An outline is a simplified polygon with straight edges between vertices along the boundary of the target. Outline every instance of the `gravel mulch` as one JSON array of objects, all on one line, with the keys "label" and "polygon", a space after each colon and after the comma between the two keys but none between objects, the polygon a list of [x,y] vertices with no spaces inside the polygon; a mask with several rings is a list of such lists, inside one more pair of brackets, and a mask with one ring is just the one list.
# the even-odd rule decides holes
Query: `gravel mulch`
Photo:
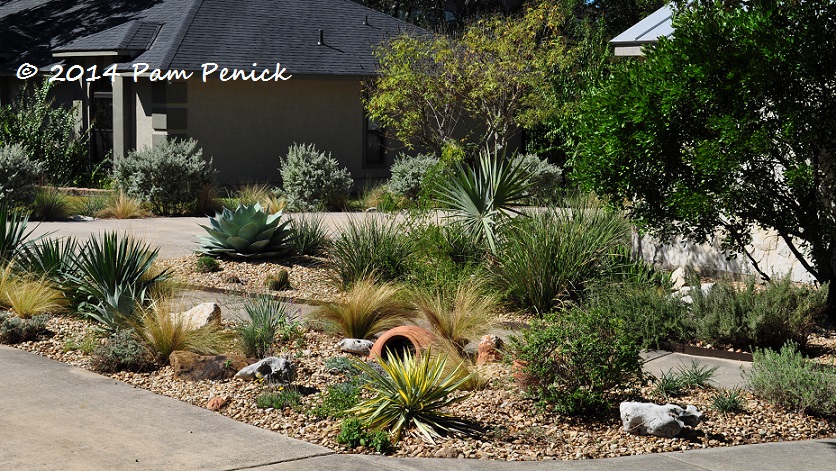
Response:
[{"label": "gravel mulch", "polygon": [[[468,439],[446,438],[429,445],[416,436],[406,436],[397,446],[395,456],[424,457],[448,457],[511,460],[537,460],[598,458],[776,441],[810,439],[836,436],[836,421],[797,414],[760,400],[745,392],[746,413],[722,414],[710,409],[712,390],[698,390],[674,400],[678,405],[693,404],[705,413],[705,421],[674,439],[632,436],[621,431],[617,408],[607,411],[603,418],[567,418],[548,410],[538,409],[533,401],[522,396],[511,378],[509,365],[495,364],[490,367],[488,374],[491,379],[487,389],[474,392],[462,402],[452,407],[452,411],[477,423],[483,429],[479,435]],[[110,376],[136,386],[202,407],[213,397],[229,398],[229,403],[219,412],[228,417],[289,436],[325,446],[340,452],[372,452],[368,450],[350,450],[336,443],[340,420],[313,418],[306,411],[312,406],[320,403],[322,391],[329,385],[345,380],[341,373],[327,371],[324,362],[328,357],[340,355],[334,345],[339,338],[331,334],[308,330],[299,346],[290,345],[284,353],[293,355],[297,363],[298,378],[294,385],[308,393],[299,407],[280,410],[257,408],[255,398],[273,386],[233,380],[190,382],[174,378],[171,366],[148,373],[119,373]],[[43,341],[22,343],[17,347],[89,369],[89,355],[73,349],[91,328],[82,320],[57,316],[47,325],[57,335]],[[648,385],[638,385],[624,392],[631,397],[657,401]]]}]

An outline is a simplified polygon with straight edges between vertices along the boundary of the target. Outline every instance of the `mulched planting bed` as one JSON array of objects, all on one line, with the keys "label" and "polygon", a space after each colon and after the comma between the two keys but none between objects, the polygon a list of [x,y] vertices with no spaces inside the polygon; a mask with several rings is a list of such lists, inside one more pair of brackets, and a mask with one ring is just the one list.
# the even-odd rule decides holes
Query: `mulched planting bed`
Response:
[{"label": "mulched planting bed", "polygon": [[[746,413],[722,414],[710,409],[712,390],[698,390],[672,400],[676,405],[694,404],[705,414],[703,423],[673,439],[630,435],[622,432],[617,407],[607,411],[603,418],[568,418],[547,410],[538,409],[534,401],[523,397],[512,380],[509,364],[490,365],[488,374],[491,379],[487,389],[474,392],[462,402],[452,407],[451,411],[478,424],[483,431],[472,438],[444,438],[431,445],[409,434],[396,445],[395,456],[470,458],[509,460],[530,460],[598,458],[776,441],[836,437],[836,421],[793,413],[744,393]],[[340,452],[373,452],[366,449],[349,449],[336,443],[340,419],[315,419],[306,411],[321,403],[321,394],[327,386],[346,380],[341,373],[328,371],[324,363],[327,358],[342,355],[334,346],[341,337],[308,329],[298,346],[291,346],[283,353],[292,355],[297,363],[297,379],[293,385],[306,393],[300,406],[282,409],[258,409],[255,397],[280,386],[235,380],[190,382],[173,378],[173,369],[167,366],[150,373],[117,373],[110,377],[148,390],[202,407],[213,397],[229,398],[229,404],[220,411],[225,416],[289,436],[325,446]],[[48,339],[20,344],[16,347],[89,369],[89,355],[66,347],[79,343],[91,327],[87,322],[74,318],[62,316],[51,319],[48,326],[56,335]],[[640,385],[623,392],[633,400],[643,398],[648,401],[663,402],[652,395],[650,385]]]}]

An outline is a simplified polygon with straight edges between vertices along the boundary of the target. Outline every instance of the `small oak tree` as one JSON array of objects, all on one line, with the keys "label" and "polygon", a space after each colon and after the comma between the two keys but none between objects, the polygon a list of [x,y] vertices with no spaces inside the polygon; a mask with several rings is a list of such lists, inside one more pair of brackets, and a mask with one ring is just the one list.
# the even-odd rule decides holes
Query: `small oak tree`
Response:
[{"label": "small oak tree", "polygon": [[673,20],[675,35],[645,50],[646,59],[627,64],[586,100],[583,107],[582,140],[575,162],[575,176],[582,184],[628,209],[630,214],[663,236],[679,234],[700,242],[719,231],[724,235],[726,248],[744,251],[755,225],[775,230],[798,259],[819,282],[830,282],[828,305],[833,319],[836,305],[836,132],[836,3],[830,0],[726,0],[699,2],[677,8]]}]

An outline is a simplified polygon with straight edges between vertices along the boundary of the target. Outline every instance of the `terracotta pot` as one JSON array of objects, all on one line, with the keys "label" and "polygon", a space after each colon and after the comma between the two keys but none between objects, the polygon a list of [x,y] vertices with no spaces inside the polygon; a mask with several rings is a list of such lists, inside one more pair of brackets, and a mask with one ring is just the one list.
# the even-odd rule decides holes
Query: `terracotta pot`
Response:
[{"label": "terracotta pot", "polygon": [[408,325],[394,328],[383,333],[374,344],[369,355],[369,359],[375,359],[380,358],[384,360],[388,358],[388,352],[398,353],[406,350],[410,351],[413,355],[420,355],[422,351],[430,347],[434,340],[434,335],[429,331],[417,326]]}]

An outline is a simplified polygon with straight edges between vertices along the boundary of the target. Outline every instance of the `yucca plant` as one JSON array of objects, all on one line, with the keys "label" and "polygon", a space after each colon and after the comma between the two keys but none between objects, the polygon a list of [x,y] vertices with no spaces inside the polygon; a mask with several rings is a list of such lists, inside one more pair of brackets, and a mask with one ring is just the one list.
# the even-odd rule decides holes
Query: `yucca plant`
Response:
[{"label": "yucca plant", "polygon": [[74,238],[41,239],[23,247],[18,256],[18,267],[30,273],[44,276],[60,284],[64,275],[72,270],[74,258],[78,245]]},{"label": "yucca plant", "polygon": [[201,225],[210,235],[199,237],[200,247],[197,251],[205,255],[220,256],[226,256],[234,258],[264,258],[281,256],[293,250],[293,238],[289,227],[289,220],[281,223],[282,211],[269,215],[262,207],[260,203],[248,206],[240,204],[234,212],[226,208],[209,219],[212,228]]},{"label": "yucca plant", "polygon": [[246,300],[244,307],[247,317],[236,329],[241,338],[244,354],[250,357],[265,358],[271,354],[280,332],[295,321],[290,318],[296,315],[291,304],[279,299],[264,295],[259,295]]},{"label": "yucca plant", "polygon": [[156,354],[159,363],[164,364],[168,362],[169,355],[176,350],[188,351],[203,355],[217,355],[230,345],[231,336],[219,326],[213,323],[200,327],[195,327],[187,317],[180,315],[172,314],[170,307],[166,302],[152,304],[144,309],[139,322],[134,323],[133,327],[141,341],[152,351]]},{"label": "yucca plant", "polygon": [[328,303],[323,305],[313,313],[320,319],[335,323],[342,334],[349,338],[368,339],[380,332],[402,325],[414,315],[402,300],[400,288],[390,283],[378,283],[375,279],[370,278],[355,283],[347,295],[345,303]]},{"label": "yucca plant", "polygon": [[467,343],[484,335],[491,327],[496,315],[499,300],[496,296],[487,293],[481,283],[473,281],[466,281],[459,284],[452,299],[438,291],[416,290],[412,295],[412,306],[429,324],[432,330],[438,338],[444,339],[456,347],[459,352],[463,352]]},{"label": "yucca plant", "polygon": [[101,322],[107,327],[112,329],[125,324],[137,314],[136,305],[146,303],[150,300],[149,291],[154,285],[168,279],[169,271],[151,272],[159,250],[150,248],[146,243],[128,236],[120,236],[115,232],[93,235],[80,249],[74,262],[72,273],[66,275],[67,285],[73,292],[80,311]]},{"label": "yucca plant", "polygon": [[45,279],[38,279],[18,280],[8,289],[4,293],[10,307],[19,317],[27,319],[39,314],[52,313],[65,309],[68,303],[62,292],[54,288],[54,286]]},{"label": "yucca plant", "polygon": [[406,428],[413,425],[425,440],[432,443],[443,433],[466,433],[473,430],[473,426],[465,420],[444,411],[446,407],[466,399],[464,395],[452,395],[468,380],[458,375],[458,368],[450,374],[444,374],[446,367],[446,356],[432,355],[429,351],[419,356],[414,356],[407,352],[404,356],[390,355],[387,361],[380,362],[383,373],[366,363],[357,362],[357,365],[369,378],[365,386],[373,395],[348,411],[367,423],[371,429],[390,431],[396,443]]},{"label": "yucca plant", "polygon": [[29,218],[29,213],[11,209],[4,203],[0,205],[0,264],[5,265],[13,260],[13,259],[27,242],[26,241],[32,233],[32,230],[26,231]]},{"label": "yucca plant", "polygon": [[485,240],[492,253],[497,251],[497,228],[513,214],[520,214],[514,207],[523,205],[528,194],[528,175],[518,162],[509,164],[502,161],[501,157],[483,153],[480,157],[480,163],[477,169],[461,166],[456,171],[451,179],[441,184],[437,196],[439,208],[449,213],[448,217],[455,219],[466,233],[476,240]]},{"label": "yucca plant", "polygon": [[70,208],[67,194],[62,192],[57,187],[40,187],[37,191],[34,202],[32,203],[33,213],[33,217],[42,221],[58,221],[66,219],[69,215]]}]

